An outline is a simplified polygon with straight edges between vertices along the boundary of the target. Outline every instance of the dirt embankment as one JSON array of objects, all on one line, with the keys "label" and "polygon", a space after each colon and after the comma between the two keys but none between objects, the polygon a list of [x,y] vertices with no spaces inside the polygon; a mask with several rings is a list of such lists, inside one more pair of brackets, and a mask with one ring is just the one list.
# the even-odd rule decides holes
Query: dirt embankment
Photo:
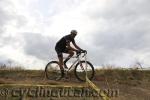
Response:
[{"label": "dirt embankment", "polygon": [[[94,71],[96,72],[94,79],[91,81],[100,88],[103,89],[114,89],[119,90],[119,94],[115,97],[110,98],[113,100],[150,100],[150,70],[126,70],[114,69],[111,69],[107,70],[98,70]],[[71,77],[68,81],[62,81],[64,80],[58,81],[54,81],[46,79],[45,76],[44,71],[40,70],[0,70],[0,84],[33,84],[52,85],[57,85],[80,86],[78,85],[84,86],[87,84],[83,82],[80,82],[71,74],[70,73]],[[79,99],[79,98],[74,98],[71,100],[75,100]],[[85,100],[85,98],[80,98],[82,100]],[[98,98],[94,99],[92,100],[97,100]],[[38,100],[37,98],[36,100]],[[40,100],[42,100],[41,98]],[[44,98],[43,100],[45,100]],[[64,100],[66,100],[65,98]],[[70,100],[69,98],[68,100]]]}]

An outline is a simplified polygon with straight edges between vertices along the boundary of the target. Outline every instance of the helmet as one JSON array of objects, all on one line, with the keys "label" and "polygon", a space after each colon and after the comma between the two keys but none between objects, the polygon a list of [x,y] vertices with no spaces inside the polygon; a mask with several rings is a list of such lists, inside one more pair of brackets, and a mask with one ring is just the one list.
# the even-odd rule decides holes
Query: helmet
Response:
[{"label": "helmet", "polygon": [[71,34],[75,34],[76,36],[77,32],[76,30],[75,30],[71,30]]}]

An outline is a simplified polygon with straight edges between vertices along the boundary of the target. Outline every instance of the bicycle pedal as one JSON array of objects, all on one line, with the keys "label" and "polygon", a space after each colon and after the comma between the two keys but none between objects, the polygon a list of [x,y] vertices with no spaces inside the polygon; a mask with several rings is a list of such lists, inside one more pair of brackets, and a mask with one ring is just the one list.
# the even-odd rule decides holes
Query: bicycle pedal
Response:
[{"label": "bicycle pedal", "polygon": [[64,68],[64,72],[67,72],[69,70],[66,68]]},{"label": "bicycle pedal", "polygon": [[64,78],[62,77],[58,77],[54,80],[58,81],[62,79],[60,78]]},{"label": "bicycle pedal", "polygon": [[69,81],[69,77],[65,77],[61,78],[61,80],[65,81]]},{"label": "bicycle pedal", "polygon": [[64,63],[64,68],[67,69],[68,69],[67,65],[65,64]]}]

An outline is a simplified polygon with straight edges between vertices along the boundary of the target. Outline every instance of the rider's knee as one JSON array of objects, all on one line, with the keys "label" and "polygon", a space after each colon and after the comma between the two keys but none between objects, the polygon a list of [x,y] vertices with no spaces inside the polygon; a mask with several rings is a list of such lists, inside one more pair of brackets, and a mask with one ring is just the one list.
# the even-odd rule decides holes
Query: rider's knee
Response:
[{"label": "rider's knee", "polygon": [[70,51],[70,55],[73,56],[74,54],[74,52],[72,51]]}]

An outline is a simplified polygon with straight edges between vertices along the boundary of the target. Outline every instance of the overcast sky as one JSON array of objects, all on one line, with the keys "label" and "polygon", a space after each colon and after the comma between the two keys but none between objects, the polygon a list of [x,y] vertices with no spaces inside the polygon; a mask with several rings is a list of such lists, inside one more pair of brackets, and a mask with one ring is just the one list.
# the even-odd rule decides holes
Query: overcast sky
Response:
[{"label": "overcast sky", "polygon": [[43,69],[48,62],[49,61],[57,58],[54,48],[56,42],[63,36],[69,34],[72,29],[76,29],[78,31],[78,35],[75,39],[77,44],[82,48],[88,50],[88,59],[95,65],[99,66],[108,64],[112,65],[121,66],[130,66],[136,63],[136,62],[140,62],[144,67],[150,67],[150,13],[149,8],[150,0],[0,0],[0,64],[10,64],[10,63],[24,66],[25,68],[36,69]]}]

